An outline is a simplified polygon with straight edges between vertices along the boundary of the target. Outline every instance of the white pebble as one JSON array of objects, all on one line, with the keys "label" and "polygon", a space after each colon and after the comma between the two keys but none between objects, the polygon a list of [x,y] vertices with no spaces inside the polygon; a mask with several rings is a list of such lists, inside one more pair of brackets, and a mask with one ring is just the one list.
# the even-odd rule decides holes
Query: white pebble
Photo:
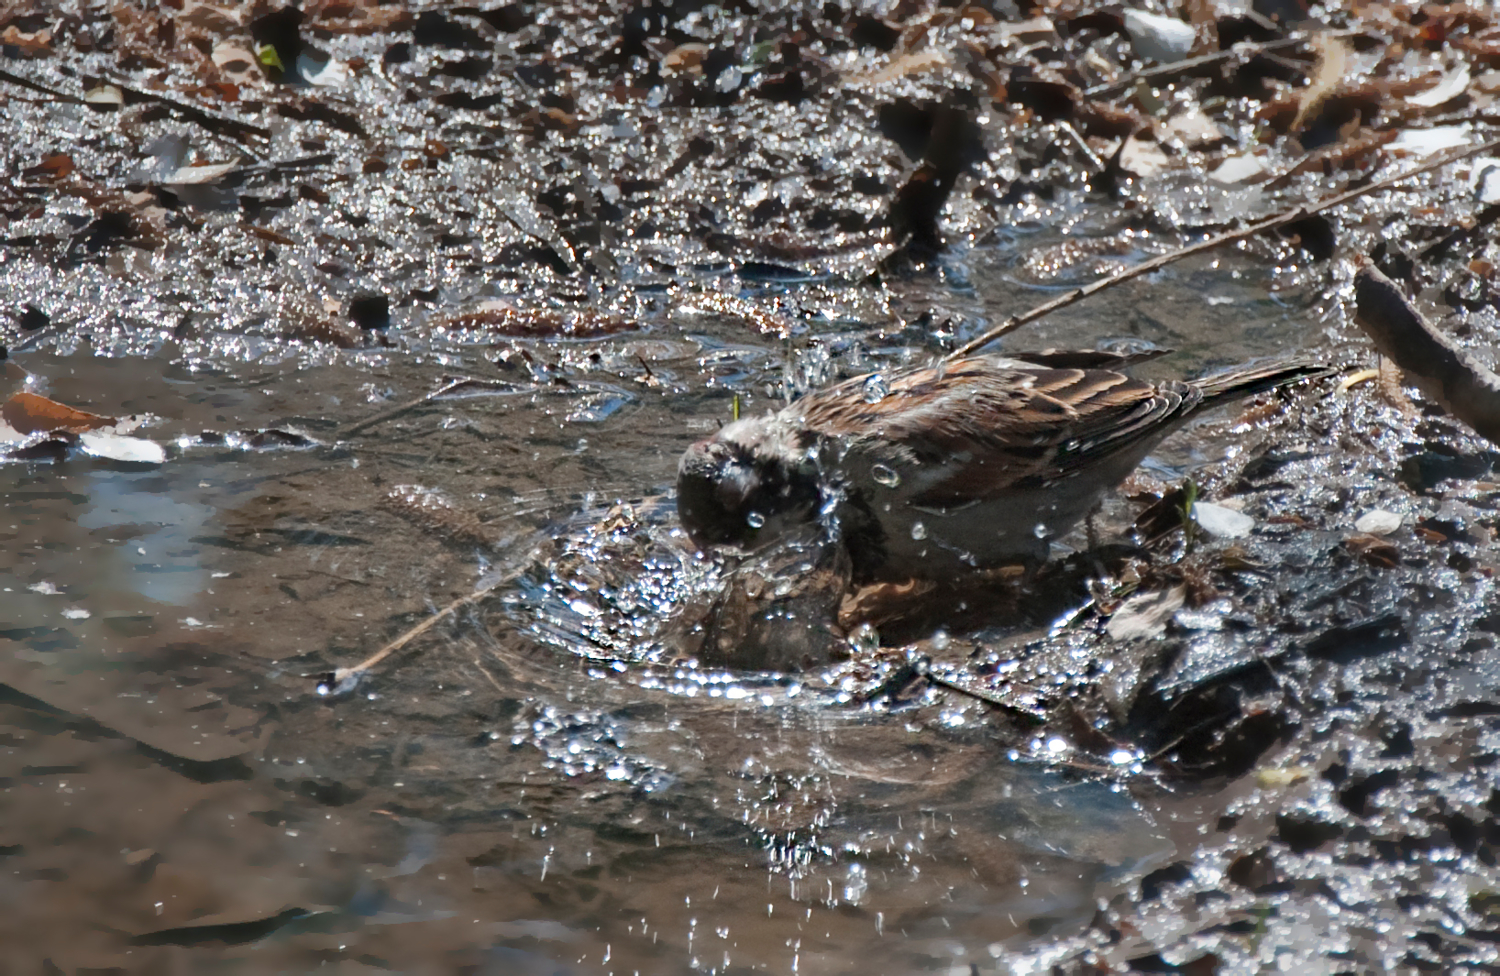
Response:
[{"label": "white pebble", "polygon": [[1255,525],[1255,518],[1224,506],[1203,502],[1195,502],[1193,506],[1193,516],[1199,527],[1212,536],[1231,539],[1248,537]]},{"label": "white pebble", "polygon": [[1136,55],[1144,59],[1150,59],[1165,63],[1183,60],[1190,54],[1196,37],[1196,31],[1192,26],[1178,19],[1135,10],[1125,10],[1124,15],[1125,27]]},{"label": "white pebble", "polygon": [[1378,536],[1390,535],[1402,525],[1402,515],[1383,509],[1374,509],[1363,514],[1355,523],[1355,529],[1362,533]]}]

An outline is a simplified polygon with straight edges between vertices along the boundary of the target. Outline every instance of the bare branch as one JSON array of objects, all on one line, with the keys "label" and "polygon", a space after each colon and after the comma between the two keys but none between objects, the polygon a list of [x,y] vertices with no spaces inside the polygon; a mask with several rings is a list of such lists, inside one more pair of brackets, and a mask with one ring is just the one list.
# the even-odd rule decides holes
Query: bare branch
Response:
[{"label": "bare branch", "polygon": [[1122,282],[1153,272],[1183,259],[1278,228],[1326,210],[1331,209],[1466,158],[1500,148],[1500,138],[1441,155],[1417,167],[1366,185],[1334,194],[1239,229],[1192,244],[1125,269],[1110,277],[1077,289],[1011,318],[948,354],[944,359],[954,359],[968,355],[1022,326]]}]

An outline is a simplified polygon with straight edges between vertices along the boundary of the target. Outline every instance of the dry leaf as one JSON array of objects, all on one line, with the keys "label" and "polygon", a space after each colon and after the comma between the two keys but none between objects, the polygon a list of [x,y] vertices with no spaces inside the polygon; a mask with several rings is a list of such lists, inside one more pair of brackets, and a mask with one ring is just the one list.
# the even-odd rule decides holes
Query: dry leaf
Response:
[{"label": "dry leaf", "polygon": [[1118,641],[1158,637],[1165,631],[1167,621],[1184,605],[1186,598],[1186,588],[1180,585],[1167,590],[1134,595],[1124,602],[1111,617],[1105,628],[1111,638]]},{"label": "dry leaf", "polygon": [[29,392],[22,392],[14,395],[0,405],[0,419],[22,435],[59,430],[79,432],[105,427],[116,423],[115,418],[84,412]]},{"label": "dry leaf", "polygon": [[1323,102],[1340,87],[1346,70],[1348,49],[1344,42],[1337,38],[1320,35],[1315,38],[1319,54],[1319,58],[1308,86],[1301,91],[1301,103],[1291,127],[1291,131],[1300,131],[1305,121],[1312,117]]}]

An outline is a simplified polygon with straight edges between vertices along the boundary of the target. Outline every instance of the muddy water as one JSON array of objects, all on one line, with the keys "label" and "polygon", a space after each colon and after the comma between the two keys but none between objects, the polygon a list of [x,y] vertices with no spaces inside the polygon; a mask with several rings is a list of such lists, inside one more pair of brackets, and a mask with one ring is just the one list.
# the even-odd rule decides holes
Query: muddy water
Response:
[{"label": "muddy water", "polygon": [[[1213,812],[1058,765],[1017,762],[988,707],[931,693],[907,708],[862,707],[833,680],[695,669],[661,639],[688,598],[713,587],[712,568],[686,550],[665,497],[680,450],[727,415],[732,396],[759,410],[798,383],[925,354],[920,339],[880,321],[806,318],[789,345],[658,296],[643,303],[643,331],[559,347],[434,336],[413,319],[387,350],[260,364],[166,346],[148,357],[22,351],[13,357],[53,399],[100,413],[149,415],[143,432],[169,447],[168,463],[147,467],[84,458],[0,467],[0,633],[8,648],[0,667],[0,895],[9,910],[1,958],[27,972],[43,957],[64,971],[122,966],[132,971],[270,971],[567,973],[1008,971],[1013,955],[1081,929],[1102,902],[1176,856]],[[1295,344],[1308,327],[1294,300],[1267,296],[1262,277],[1229,263],[1177,271],[1023,334],[1019,347],[1087,345],[1108,337],[1179,347],[1183,354],[1154,368],[1178,373]],[[898,317],[938,302],[963,316],[932,328],[962,337],[1042,296],[1007,253],[993,248],[897,292]],[[502,585],[340,696],[319,695],[315,675],[353,662],[464,592],[499,580]],[[350,433],[351,427],[461,376],[483,381]],[[597,533],[623,523],[640,562],[622,568]],[[1180,437],[1153,462],[1181,469],[1214,452]],[[817,307],[833,285],[749,295]],[[661,584],[622,613],[623,583],[656,575]],[[427,517],[393,498],[444,498]]]}]

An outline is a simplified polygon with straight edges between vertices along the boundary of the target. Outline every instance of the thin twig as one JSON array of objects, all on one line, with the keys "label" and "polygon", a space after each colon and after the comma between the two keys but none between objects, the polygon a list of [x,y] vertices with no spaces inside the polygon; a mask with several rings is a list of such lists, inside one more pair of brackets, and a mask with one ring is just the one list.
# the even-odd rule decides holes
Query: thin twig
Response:
[{"label": "thin twig", "polygon": [[[1133,88],[1138,81],[1177,76],[1220,63],[1311,42],[1311,35],[1300,34],[1293,36],[1260,43],[1248,42],[1238,44],[1228,49],[1176,62],[1162,64],[1133,73],[1120,80],[1085,90],[1084,94],[1088,99],[1111,98]],[[1354,35],[1356,31],[1338,31],[1325,36],[1341,37]]]},{"label": "thin twig", "polygon": [[319,676],[318,692],[325,695],[340,695],[353,688],[364,675],[391,655],[451,615],[457,610],[486,596],[498,588],[514,581],[524,570],[517,570],[499,577],[483,587],[453,601],[352,667],[343,667]]},{"label": "thin twig", "polygon": [[430,403],[466,385],[500,385],[503,381],[462,377],[447,383],[435,390],[415,399],[374,415],[347,428],[338,435],[340,439],[349,437],[401,415],[411,410]]},{"label": "thin twig", "polygon": [[43,85],[0,68],[0,80],[46,95],[63,102],[81,105],[86,103],[83,98],[77,97]]},{"label": "thin twig", "polygon": [[990,693],[944,677],[929,670],[924,676],[933,684],[992,705],[1012,715],[1034,724],[1039,724],[1043,720],[1039,715]]},{"label": "thin twig", "polygon": [[1120,283],[1155,271],[1188,257],[1248,238],[1352,201],[1463,159],[1500,148],[1500,138],[1439,156],[1417,167],[1354,189],[1339,192],[1240,229],[1222,234],[1178,249],[1123,270],[1109,277],[1077,289],[1008,319],[1000,325],[954,350],[943,358],[953,359],[968,355],[1019,327]]},{"label": "thin twig", "polygon": [[[187,103],[174,100],[163,95],[133,87],[116,78],[109,78],[108,83],[116,86],[125,94],[136,100],[159,104],[194,122],[209,128],[219,127],[243,136],[252,136],[268,141],[272,134],[270,130],[233,117],[209,111]],[[86,104],[86,99],[47,86],[0,68],[0,80],[47,95],[57,100],[72,104]]]},{"label": "thin twig", "polygon": [[1072,124],[1064,119],[1056,123],[1059,128],[1067,134],[1087,160],[1095,174],[1104,172],[1106,165],[1093,150],[1084,138]]}]

